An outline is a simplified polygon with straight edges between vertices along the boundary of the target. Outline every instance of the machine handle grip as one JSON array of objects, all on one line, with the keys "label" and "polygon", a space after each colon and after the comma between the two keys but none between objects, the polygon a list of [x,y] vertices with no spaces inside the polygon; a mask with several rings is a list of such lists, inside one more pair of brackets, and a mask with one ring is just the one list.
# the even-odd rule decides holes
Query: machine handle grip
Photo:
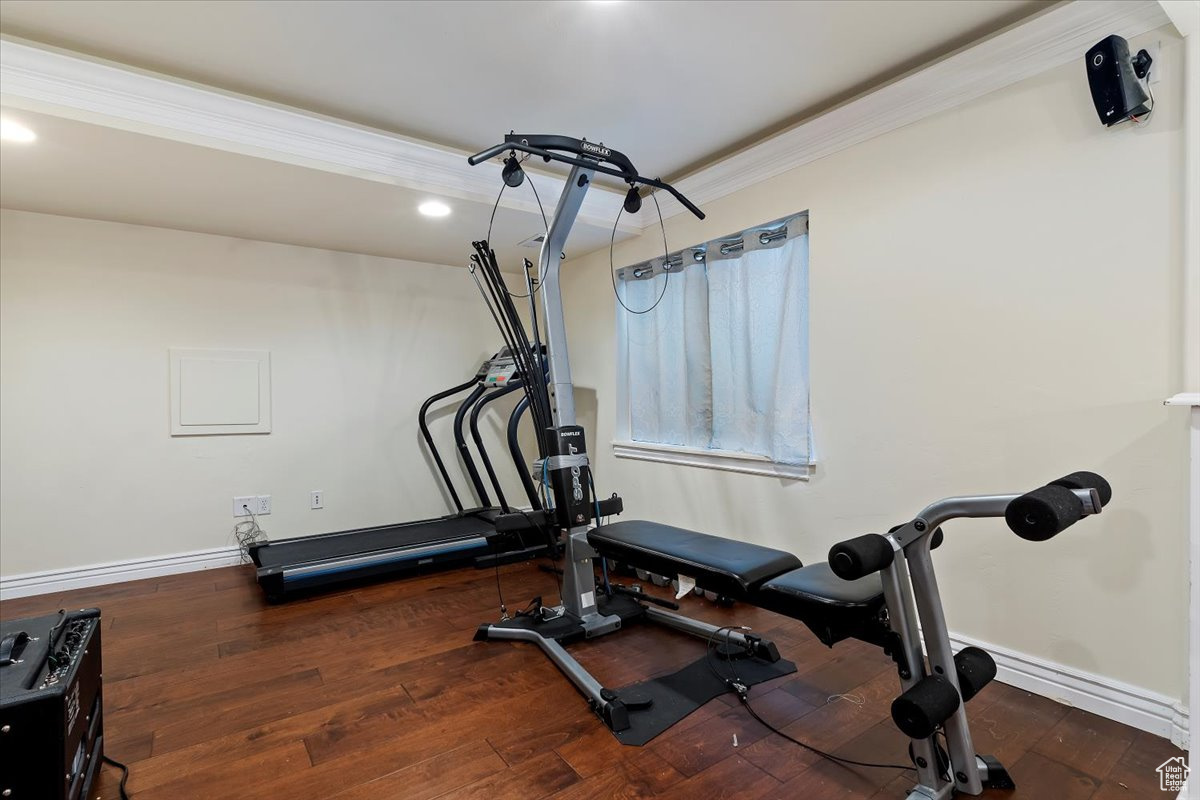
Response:
[{"label": "machine handle grip", "polygon": [[1078,471],[1051,482],[1049,486],[1058,486],[1073,490],[1096,490],[1102,507],[1108,504],[1112,496],[1112,490],[1108,481],[1097,473],[1086,471]]},{"label": "machine handle grip", "polygon": [[468,165],[475,166],[492,158],[502,153],[506,150],[511,149],[509,144],[497,144],[485,150],[468,157]]},{"label": "machine handle grip", "polygon": [[[559,524],[555,519],[553,511],[548,512],[544,510],[532,510],[507,513],[497,515],[493,523],[497,533],[504,533],[516,531],[524,531],[536,528],[543,528]],[[594,513],[597,506],[601,517],[617,516],[623,512],[623,501],[621,497],[615,494],[610,497],[596,500],[594,506],[589,504],[589,517]]]},{"label": "machine handle grip", "polygon": [[622,497],[614,494],[608,498],[600,499],[596,501],[599,511],[601,517],[607,517],[622,514],[624,509]]},{"label": "machine handle grip", "polygon": [[639,176],[635,179],[641,183],[650,186],[663,189],[667,191],[690,212],[696,217],[701,220],[705,219],[706,215],[685,196],[671,185],[665,182],[656,179],[644,178]]},{"label": "machine handle grip", "polygon": [[1037,489],[1013,499],[1006,508],[1005,519],[1011,530],[1022,538],[1031,541],[1046,541],[1084,517],[1084,504],[1069,487],[1052,484]]},{"label": "machine handle grip", "polygon": [[[608,155],[601,155],[582,149],[582,140],[573,140],[568,137],[520,136],[509,134],[505,143],[496,145],[468,157],[468,164],[475,166],[508,150],[516,150],[540,157],[547,161],[556,161],[589,169],[616,177],[630,183],[637,183],[666,190],[690,212],[700,219],[704,219],[706,214],[670,184],[661,180],[638,175],[627,158],[617,151],[608,150]],[[545,143],[544,147],[533,146],[529,141]],[[568,153],[558,152],[565,149]]]},{"label": "machine handle grip", "polygon": [[890,541],[880,534],[867,534],[835,544],[829,551],[828,561],[833,572],[844,580],[855,580],[879,571],[891,565],[895,552]]}]

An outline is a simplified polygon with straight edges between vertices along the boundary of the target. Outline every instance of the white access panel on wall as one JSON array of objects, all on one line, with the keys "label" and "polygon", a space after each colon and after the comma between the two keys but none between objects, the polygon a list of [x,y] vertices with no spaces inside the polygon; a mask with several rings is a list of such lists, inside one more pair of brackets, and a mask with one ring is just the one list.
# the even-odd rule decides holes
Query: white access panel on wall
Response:
[{"label": "white access panel on wall", "polygon": [[171,411],[171,436],[269,433],[271,429],[270,374],[270,355],[268,351],[246,350],[221,350],[170,348]]}]

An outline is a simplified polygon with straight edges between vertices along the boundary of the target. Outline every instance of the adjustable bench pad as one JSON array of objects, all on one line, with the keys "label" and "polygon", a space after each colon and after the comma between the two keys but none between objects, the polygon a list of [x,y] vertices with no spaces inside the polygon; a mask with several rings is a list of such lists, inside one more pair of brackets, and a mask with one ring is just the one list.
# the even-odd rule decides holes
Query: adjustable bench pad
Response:
[{"label": "adjustable bench pad", "polygon": [[804,622],[828,646],[849,637],[871,636],[885,602],[880,576],[876,573],[851,582],[838,577],[825,561],[804,567],[794,555],[769,548],[646,521],[624,521],[593,529],[587,539],[598,554],[667,576],[684,575],[694,578],[699,586]]},{"label": "adjustable bench pad", "polygon": [[826,562],[819,562],[778,576],[764,583],[754,595],[751,601],[763,608],[804,622],[822,642],[829,646],[847,638],[863,638],[878,630],[878,616],[886,603],[879,573],[848,581],[837,576]]},{"label": "adjustable bench pad", "polygon": [[700,587],[738,599],[753,601],[749,596],[764,582],[802,566],[799,559],[787,552],[647,521],[629,520],[598,527],[589,532],[588,541],[601,555],[628,563],[638,568],[673,577],[680,574],[694,578]]},{"label": "adjustable bench pad", "polygon": [[882,583],[878,572],[856,580],[846,580],[837,576],[826,562],[821,562],[775,577],[762,585],[756,595],[756,602],[765,607],[790,616],[788,608],[800,606],[825,605],[850,610],[878,610],[884,601]]}]

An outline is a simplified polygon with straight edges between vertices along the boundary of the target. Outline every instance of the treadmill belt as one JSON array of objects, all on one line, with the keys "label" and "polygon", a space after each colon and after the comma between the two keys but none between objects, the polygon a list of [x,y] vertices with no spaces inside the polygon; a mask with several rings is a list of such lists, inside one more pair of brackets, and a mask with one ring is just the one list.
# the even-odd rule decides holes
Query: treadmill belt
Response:
[{"label": "treadmill belt", "polygon": [[294,566],[311,562],[365,554],[377,551],[475,536],[492,536],[495,532],[493,525],[476,516],[440,518],[391,526],[383,526],[308,537],[299,537],[272,543],[257,550],[257,560],[261,568]]}]

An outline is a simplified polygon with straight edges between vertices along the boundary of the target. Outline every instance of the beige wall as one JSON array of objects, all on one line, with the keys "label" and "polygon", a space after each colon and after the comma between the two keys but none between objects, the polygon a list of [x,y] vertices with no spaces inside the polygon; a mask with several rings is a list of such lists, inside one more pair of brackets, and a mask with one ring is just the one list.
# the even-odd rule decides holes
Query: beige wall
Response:
[{"label": "beige wall", "polygon": [[[276,538],[439,515],[449,509],[418,442],[416,411],[424,396],[467,379],[497,339],[472,282],[462,269],[207,235],[5,210],[0,217],[0,557],[4,576],[232,545],[232,499],[235,495],[272,494],[274,512],[261,520],[269,535]],[[168,347],[267,349],[272,357],[273,433],[256,436],[169,437]],[[433,426],[446,458],[455,461],[448,415]],[[325,510],[309,511],[309,491],[325,490]],[[520,487],[508,461],[500,463],[513,496]]]},{"label": "beige wall", "polygon": [[[811,384],[817,467],[811,482],[797,482],[614,458],[614,317],[606,250],[566,264],[564,277],[573,370],[595,454],[597,490],[624,494],[629,515],[688,526],[792,550],[807,561],[822,560],[832,542],[909,519],[927,502],[950,494],[1025,490],[1076,469],[1096,469],[1111,480],[1115,497],[1106,512],[1041,545],[1019,540],[998,520],[954,522],[936,560],[952,632],[1179,698],[1186,680],[1185,419],[1161,406],[1180,381],[1181,46],[1162,30],[1158,109],[1147,128],[1106,130],[1097,123],[1081,63],[1070,65],[800,168],[706,205],[706,222],[679,215],[668,222],[668,241],[675,249],[806,209],[811,213]],[[657,228],[616,248],[617,267],[662,253]]]}]

